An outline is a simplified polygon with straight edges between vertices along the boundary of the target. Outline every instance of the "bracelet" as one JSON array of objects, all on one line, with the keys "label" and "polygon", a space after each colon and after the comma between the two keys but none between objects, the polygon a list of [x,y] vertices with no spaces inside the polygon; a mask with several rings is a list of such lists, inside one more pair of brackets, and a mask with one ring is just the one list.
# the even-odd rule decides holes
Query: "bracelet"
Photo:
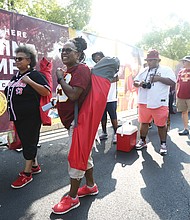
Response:
[{"label": "bracelet", "polygon": [[57,79],[57,83],[60,84],[60,81],[64,78],[62,77],[58,78]]}]

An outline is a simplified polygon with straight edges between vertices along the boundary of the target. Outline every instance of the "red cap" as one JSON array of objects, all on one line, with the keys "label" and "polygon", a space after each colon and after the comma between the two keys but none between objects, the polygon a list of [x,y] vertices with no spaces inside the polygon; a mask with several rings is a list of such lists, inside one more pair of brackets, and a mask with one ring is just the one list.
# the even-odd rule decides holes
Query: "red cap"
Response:
[{"label": "red cap", "polygon": [[147,58],[145,59],[146,61],[149,60],[154,60],[152,59],[160,60],[158,51],[154,49],[150,49],[152,50],[149,50],[147,54]]}]

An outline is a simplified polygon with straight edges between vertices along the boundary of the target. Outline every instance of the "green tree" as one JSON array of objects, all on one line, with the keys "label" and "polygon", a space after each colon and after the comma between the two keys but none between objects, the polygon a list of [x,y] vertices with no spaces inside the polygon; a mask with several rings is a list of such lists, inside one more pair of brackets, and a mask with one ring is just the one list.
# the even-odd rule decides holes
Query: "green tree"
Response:
[{"label": "green tree", "polygon": [[67,5],[63,6],[58,5],[58,3],[54,0],[36,0],[32,1],[28,0],[0,0],[0,7],[5,9],[8,10],[14,10],[22,14],[22,13],[49,21],[64,25],[66,25],[74,29],[82,30],[89,22],[91,13],[91,10],[92,0],[70,0]]},{"label": "green tree", "polygon": [[145,34],[140,42],[138,42],[136,46],[141,48],[145,50],[147,50],[150,48],[154,48],[158,50],[162,56],[164,56],[174,60],[178,60],[184,56],[188,54],[190,54],[190,37],[189,39],[190,33],[190,25],[187,21],[179,20],[177,24],[175,26],[164,29],[160,29],[156,27],[152,28],[152,29],[149,33]]},{"label": "green tree", "polygon": [[28,2],[30,1],[26,0],[27,1],[21,0],[0,0],[0,8],[2,8],[7,10],[11,10],[22,11],[18,9],[21,9],[23,6],[23,8],[27,8],[28,6]]},{"label": "green tree", "polygon": [[67,24],[71,27],[72,27],[76,29],[81,29],[86,26],[89,22],[91,13],[91,10],[92,0],[82,0],[84,1],[78,0],[72,0],[68,6],[67,6],[65,10],[66,14],[66,18]]}]

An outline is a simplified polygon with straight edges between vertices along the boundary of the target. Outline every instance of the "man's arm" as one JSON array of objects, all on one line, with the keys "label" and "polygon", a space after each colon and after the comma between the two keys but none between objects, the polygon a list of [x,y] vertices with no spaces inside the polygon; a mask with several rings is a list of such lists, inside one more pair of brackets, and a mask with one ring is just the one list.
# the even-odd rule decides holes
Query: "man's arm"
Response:
[{"label": "man's arm", "polygon": [[151,82],[160,82],[167,85],[172,86],[176,85],[174,84],[176,83],[169,78],[161,77],[162,76],[155,75],[154,77],[153,75]]}]

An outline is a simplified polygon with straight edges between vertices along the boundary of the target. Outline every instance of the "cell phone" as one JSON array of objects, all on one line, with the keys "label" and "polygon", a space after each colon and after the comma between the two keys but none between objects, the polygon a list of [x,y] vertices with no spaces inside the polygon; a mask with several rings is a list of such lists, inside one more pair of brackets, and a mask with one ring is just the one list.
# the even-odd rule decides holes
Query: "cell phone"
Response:
[{"label": "cell phone", "polygon": [[42,105],[42,109],[44,112],[49,110],[55,106],[56,102],[56,100],[54,100],[50,102],[43,106]]}]

